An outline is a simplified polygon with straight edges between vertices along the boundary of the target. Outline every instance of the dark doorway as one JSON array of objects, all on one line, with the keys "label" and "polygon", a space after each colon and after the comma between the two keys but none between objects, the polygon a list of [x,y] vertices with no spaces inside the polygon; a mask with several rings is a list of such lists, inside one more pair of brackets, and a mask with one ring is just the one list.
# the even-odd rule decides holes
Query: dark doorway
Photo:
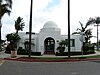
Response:
[{"label": "dark doorway", "polygon": [[53,38],[49,37],[47,38],[46,38],[44,42],[45,54],[54,54],[55,44],[55,42]]}]

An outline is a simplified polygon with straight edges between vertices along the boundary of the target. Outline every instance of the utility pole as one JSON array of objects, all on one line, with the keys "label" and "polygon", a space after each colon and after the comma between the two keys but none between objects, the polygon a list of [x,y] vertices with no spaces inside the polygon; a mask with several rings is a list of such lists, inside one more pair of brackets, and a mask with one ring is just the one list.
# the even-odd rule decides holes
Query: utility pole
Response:
[{"label": "utility pole", "polygon": [[32,12],[33,0],[31,0],[30,11],[30,15],[29,28],[29,57],[31,57],[31,39],[32,27]]},{"label": "utility pole", "polygon": [[68,58],[70,58],[70,0],[68,0]]},{"label": "utility pole", "polygon": [[98,26],[100,26],[99,24],[93,26],[97,26],[97,50],[99,50],[99,46],[98,37],[99,39],[98,34]]}]

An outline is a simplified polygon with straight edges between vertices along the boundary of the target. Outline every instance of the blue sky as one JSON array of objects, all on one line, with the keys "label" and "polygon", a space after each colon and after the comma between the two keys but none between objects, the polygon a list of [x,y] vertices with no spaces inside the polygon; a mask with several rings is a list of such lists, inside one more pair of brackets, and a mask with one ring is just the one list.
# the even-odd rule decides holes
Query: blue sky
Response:
[{"label": "blue sky", "polygon": [[44,8],[44,12],[47,11],[53,11],[49,9],[56,7],[54,6],[56,6],[60,4],[61,0],[50,0],[52,1],[47,3],[49,4]]},{"label": "blue sky", "polygon": [[[47,21],[54,21],[57,25],[58,23],[58,27],[61,28],[61,33],[63,34],[67,34],[67,5],[67,0],[33,0],[33,24],[32,31],[35,32],[39,32],[40,30]],[[90,17],[93,17],[100,16],[100,9],[99,11],[100,4],[100,0],[70,0],[71,2],[70,1],[71,9],[70,7],[71,11],[71,33],[76,31],[77,28],[80,28],[79,20],[80,21],[85,25],[85,24]],[[4,16],[2,20],[3,25],[2,28],[2,37],[3,39],[5,35],[6,37],[6,34],[10,33],[15,31],[14,26],[14,21],[18,18],[16,17],[20,16],[24,19],[25,23],[25,26],[23,32],[29,31],[29,27],[28,29],[29,23],[29,18],[30,4],[30,0],[13,0],[13,6],[12,11],[10,16],[9,17],[6,13]],[[90,27],[93,28],[93,35],[96,36],[96,27],[92,26]],[[96,39],[96,38],[93,38],[95,43]]]}]

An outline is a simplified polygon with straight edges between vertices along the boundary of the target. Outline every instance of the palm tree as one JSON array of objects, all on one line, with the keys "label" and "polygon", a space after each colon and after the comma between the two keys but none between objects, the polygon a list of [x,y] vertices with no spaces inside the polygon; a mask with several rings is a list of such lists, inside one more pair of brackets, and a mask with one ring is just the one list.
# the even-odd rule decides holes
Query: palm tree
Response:
[{"label": "palm tree", "polygon": [[68,41],[64,40],[60,40],[62,41],[57,41],[57,42],[59,46],[58,45],[57,50],[60,52],[58,53],[63,53],[65,49],[65,46],[68,45]]},{"label": "palm tree", "polygon": [[[10,15],[12,6],[12,0],[4,0],[0,0],[0,50],[1,48],[1,29],[2,25],[1,20],[5,13],[8,13],[6,14]],[[5,1],[5,3],[3,2]]]},{"label": "palm tree", "polygon": [[17,48],[17,41],[20,40],[20,36],[16,33],[9,33],[11,34],[7,34],[6,38],[8,39],[6,40],[10,42],[10,47],[12,52],[14,49],[14,52]]},{"label": "palm tree", "polygon": [[92,36],[92,31],[91,30],[93,29],[87,29],[85,33],[85,42],[88,43],[89,43],[90,39],[91,38],[95,36]]},{"label": "palm tree", "polygon": [[24,20],[23,22],[23,18],[20,17],[19,16],[15,22],[15,29],[17,34],[20,29],[22,32],[25,25]]},{"label": "palm tree", "polygon": [[8,39],[6,40],[10,42],[11,43],[7,46],[10,48],[11,52],[11,57],[14,57],[14,59],[17,55],[17,41],[20,40],[20,36],[16,33],[9,33],[11,34],[7,34],[6,38]]},{"label": "palm tree", "polygon": [[68,0],[68,58],[70,58],[70,0]]},{"label": "palm tree", "polygon": [[12,41],[17,42],[20,38],[20,36],[18,34],[14,33],[9,33],[11,34],[7,34],[6,38],[7,36],[7,41]]},{"label": "palm tree", "polygon": [[30,9],[30,13],[29,26],[29,55],[27,56],[31,57],[31,39],[32,27],[32,14],[33,4],[33,0],[31,0]]},{"label": "palm tree", "polygon": [[[77,28],[76,32],[72,33],[73,34],[80,34],[85,33],[83,34],[85,37],[85,43],[87,43],[91,40],[89,39],[93,37],[92,35],[92,31],[91,30],[93,29],[87,29],[87,28],[92,22],[89,20],[86,24],[84,28],[83,24],[79,21],[79,22],[81,26],[81,28]],[[91,23],[90,24],[90,22],[91,22]]]},{"label": "palm tree", "polygon": [[90,24],[94,24],[92,25],[97,26],[97,50],[99,50],[99,46],[98,39],[98,27],[100,23],[100,17],[94,17],[96,18],[91,18],[90,21],[91,21]]},{"label": "palm tree", "polygon": [[[23,18],[20,17],[19,16],[15,22],[15,25],[16,33],[13,33],[7,34],[6,38],[7,36],[7,41],[10,41],[10,45],[11,51],[12,52],[11,55],[12,57],[16,57],[17,52],[16,49],[17,51],[17,42],[21,39],[19,35],[18,36],[18,32],[19,30],[23,30],[23,29],[25,25],[23,21]],[[13,53],[13,52],[16,53],[14,56]]]},{"label": "palm tree", "polygon": [[18,36],[18,31],[21,30],[22,32],[25,25],[24,20],[23,22],[23,18],[20,17],[19,16],[15,22],[15,27],[16,33],[10,33],[14,35],[9,36],[12,37],[11,41],[12,39],[14,43],[15,42],[17,48],[17,43],[20,38],[19,34]]}]

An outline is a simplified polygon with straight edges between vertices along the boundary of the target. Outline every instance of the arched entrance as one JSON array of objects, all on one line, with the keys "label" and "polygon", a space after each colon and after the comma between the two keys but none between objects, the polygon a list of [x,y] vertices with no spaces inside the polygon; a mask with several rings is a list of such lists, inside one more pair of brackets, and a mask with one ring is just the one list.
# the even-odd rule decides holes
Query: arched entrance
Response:
[{"label": "arched entrance", "polygon": [[46,38],[44,42],[45,54],[54,54],[55,44],[55,40],[53,38],[49,37],[47,38]]}]

